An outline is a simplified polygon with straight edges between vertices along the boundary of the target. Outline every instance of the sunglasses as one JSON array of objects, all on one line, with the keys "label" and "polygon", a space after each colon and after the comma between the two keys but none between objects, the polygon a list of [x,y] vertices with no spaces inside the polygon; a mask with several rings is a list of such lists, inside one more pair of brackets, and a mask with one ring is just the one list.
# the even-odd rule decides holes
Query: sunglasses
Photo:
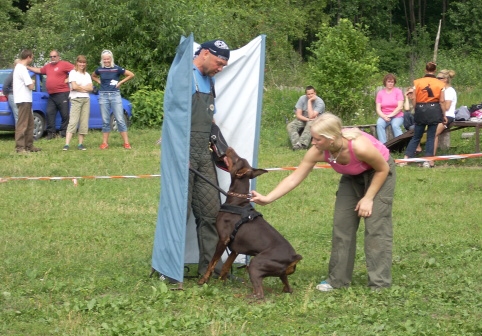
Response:
[{"label": "sunglasses", "polygon": [[49,56],[49,58],[55,58],[59,56],[57,55],[53,55]]},{"label": "sunglasses", "polygon": [[440,80],[445,79],[444,77],[435,77]]}]

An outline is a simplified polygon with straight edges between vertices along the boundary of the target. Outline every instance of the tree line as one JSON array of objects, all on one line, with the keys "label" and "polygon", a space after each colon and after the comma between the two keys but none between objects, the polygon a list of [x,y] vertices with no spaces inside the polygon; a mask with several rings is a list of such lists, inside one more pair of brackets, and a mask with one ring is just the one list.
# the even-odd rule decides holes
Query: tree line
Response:
[{"label": "tree line", "polygon": [[[0,51],[0,68],[10,67],[14,59],[23,48],[34,50],[36,66],[44,64],[51,49],[58,49],[65,60],[74,60],[77,55],[82,54],[88,57],[90,71],[97,67],[102,49],[111,49],[114,53],[116,63],[134,72],[137,77],[125,88],[127,96],[142,88],[163,90],[167,73],[181,36],[193,33],[197,42],[218,38],[224,39],[232,49],[241,47],[260,34],[267,35],[265,84],[270,85],[299,86],[311,79],[320,84],[332,80],[321,77],[336,74],[336,70],[355,65],[341,62],[343,57],[357,57],[368,62],[352,74],[341,71],[344,76],[353,76],[363,70],[368,80],[374,73],[391,72],[414,77],[419,63],[431,57],[438,25],[443,24],[439,48],[440,52],[453,50],[462,57],[480,53],[482,46],[482,0],[451,1],[447,0],[248,0],[240,1],[186,0],[0,0],[0,37],[3,42]],[[351,48],[357,50],[353,54],[334,51],[328,48]],[[366,81],[353,81],[354,88],[361,90]],[[339,66],[328,71],[326,62]],[[341,38],[355,39],[350,41],[336,40]]]}]

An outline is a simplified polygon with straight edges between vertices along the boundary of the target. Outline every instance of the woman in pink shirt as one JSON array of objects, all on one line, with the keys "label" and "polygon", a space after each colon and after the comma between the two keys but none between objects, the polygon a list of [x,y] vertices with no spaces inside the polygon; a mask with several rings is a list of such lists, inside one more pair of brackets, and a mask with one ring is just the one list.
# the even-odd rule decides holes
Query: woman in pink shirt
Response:
[{"label": "woman in pink shirt", "polygon": [[388,149],[374,137],[355,128],[342,130],[341,120],[332,114],[324,113],[314,121],[311,129],[312,145],[295,171],[279,183],[270,193],[265,196],[252,190],[252,201],[261,205],[266,205],[276,200],[295,188],[304,180],[318,162],[328,162],[336,172],[342,174],[336,196],[331,254],[328,279],[315,287],[322,292],[349,286],[351,282],[355,259],[356,245],[356,235],[361,216],[365,222],[365,250],[368,273],[368,286],[374,290],[391,286],[392,242],[392,204],[396,179],[394,160],[390,157]]},{"label": "woman in pink shirt", "polygon": [[396,76],[390,73],[384,76],[383,82],[384,88],[377,93],[376,100],[376,111],[379,116],[377,123],[377,132],[378,140],[383,143],[387,143],[386,132],[386,126],[391,125],[394,137],[397,137],[403,133],[401,127],[403,124],[403,107],[404,97],[402,92],[399,88],[395,87],[396,81]]}]

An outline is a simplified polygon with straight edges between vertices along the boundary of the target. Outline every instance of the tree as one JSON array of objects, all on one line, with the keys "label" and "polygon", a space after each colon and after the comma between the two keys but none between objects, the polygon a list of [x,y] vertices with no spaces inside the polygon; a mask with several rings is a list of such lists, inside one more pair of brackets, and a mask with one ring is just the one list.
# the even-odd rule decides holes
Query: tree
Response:
[{"label": "tree", "polygon": [[479,0],[465,0],[451,3],[450,8],[447,13],[447,27],[443,34],[451,47],[458,50],[463,53],[478,52],[482,49],[482,21],[479,19],[482,18],[482,2]]},{"label": "tree", "polygon": [[305,38],[305,26],[314,24],[308,20],[310,12],[306,8],[300,7],[296,1],[258,0],[241,1],[229,0],[221,2],[214,0],[203,0],[198,3],[198,8],[191,18],[196,24],[193,31],[196,39],[203,40],[217,38],[224,38],[232,50],[241,47],[260,34],[266,34],[266,77],[274,83],[282,79],[284,85],[288,85],[288,80],[292,81],[296,73],[295,68],[301,64],[301,57],[293,48],[293,44]]},{"label": "tree", "polygon": [[0,41],[2,41],[2,47],[0,50],[0,67],[6,67],[10,68],[12,65],[16,54],[15,50],[16,50],[13,40],[13,36],[14,36],[17,30],[21,26],[22,20],[22,13],[17,7],[13,6],[13,0],[0,0]]},{"label": "tree", "polygon": [[310,72],[315,86],[327,105],[327,109],[339,115],[346,121],[351,120],[356,113],[360,113],[366,103],[367,98],[373,100],[373,97],[368,97],[364,90],[368,87],[371,79],[377,72],[378,58],[373,50],[369,45],[369,40],[365,33],[360,26],[354,26],[348,19],[342,19],[334,28],[324,24],[317,35],[319,40],[313,44],[310,49],[313,55],[309,63]]}]

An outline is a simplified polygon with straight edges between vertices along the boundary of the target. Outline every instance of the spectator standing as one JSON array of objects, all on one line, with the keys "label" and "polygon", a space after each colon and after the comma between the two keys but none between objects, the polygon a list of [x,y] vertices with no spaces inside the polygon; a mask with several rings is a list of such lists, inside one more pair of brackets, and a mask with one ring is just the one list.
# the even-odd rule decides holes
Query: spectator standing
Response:
[{"label": "spectator standing", "polygon": [[368,274],[368,286],[375,290],[391,286],[392,244],[392,207],[396,178],[396,166],[387,149],[381,142],[370,135],[357,129],[342,129],[341,120],[332,114],[326,112],[314,121],[311,130],[313,146],[309,149],[295,171],[283,180],[266,197],[253,190],[251,201],[261,205],[266,205],[278,199],[298,186],[308,175],[318,162],[328,162],[336,172],[342,174],[336,196],[332,236],[332,246],[328,278],[315,287],[321,291],[330,291],[337,288],[348,287],[351,283],[356,253],[356,241],[360,218],[365,218],[365,251]]},{"label": "spectator standing", "polygon": [[311,141],[311,135],[310,130],[312,122],[316,117],[324,112],[325,108],[325,104],[323,100],[316,95],[316,91],[313,86],[307,86],[305,90],[305,94],[299,98],[295,106],[295,119],[287,125],[287,130],[289,135],[293,150],[298,150],[307,149]]},{"label": "spectator standing", "polygon": [[70,142],[74,133],[78,130],[78,150],[86,150],[86,148],[83,144],[84,137],[88,132],[88,128],[90,112],[90,97],[89,93],[93,90],[92,80],[90,75],[86,71],[87,61],[85,56],[79,55],[76,60],[74,70],[71,71],[69,75],[69,81],[71,88],[70,96],[71,104],[71,109],[65,144],[63,148],[64,151],[68,150]]},{"label": "spectator standing", "polygon": [[32,91],[35,87],[35,83],[31,78],[26,67],[33,61],[33,54],[31,50],[25,49],[20,53],[20,60],[15,67],[13,77],[13,96],[18,109],[18,122],[15,131],[15,139],[16,153],[37,152],[42,149],[33,146],[33,137],[34,123],[32,109]]},{"label": "spectator standing", "polygon": [[58,51],[53,49],[49,54],[50,62],[45,65],[41,68],[31,67],[27,67],[30,71],[47,76],[46,83],[46,88],[49,95],[47,103],[47,139],[49,140],[55,138],[56,134],[56,127],[55,122],[57,111],[60,112],[61,118],[60,136],[65,138],[67,128],[69,121],[69,97],[70,89],[68,83],[68,76],[70,71],[74,69],[74,65],[67,61],[62,60]]},{"label": "spectator standing", "polygon": [[455,119],[455,112],[457,101],[457,94],[455,90],[452,86],[452,80],[455,76],[455,70],[450,70],[445,69],[438,72],[437,78],[445,84],[445,89],[444,93],[445,101],[442,106],[442,108],[445,112],[446,122],[440,123],[437,126],[434,144],[434,155],[436,155],[438,144],[439,135],[447,128],[451,126],[450,125]]},{"label": "spectator standing", "polygon": [[[2,90],[4,95],[7,97],[9,107],[11,108],[14,117],[15,125],[17,124],[18,120],[18,110],[16,105],[14,101],[13,90],[13,69],[12,71],[7,77],[4,81]],[[19,58],[14,61],[14,65],[13,67],[14,69],[16,65],[19,61]]]},{"label": "spectator standing", "polygon": [[[122,98],[120,92],[120,86],[134,77],[134,73],[115,64],[113,53],[109,50],[102,50],[100,65],[92,75],[92,80],[100,84],[99,95],[99,103],[103,121],[102,131],[103,137],[100,147],[103,150],[108,148],[108,141],[111,130],[110,127],[110,115],[112,110],[119,131],[124,143],[123,146],[126,149],[132,149],[128,139],[127,126],[124,118],[124,114],[122,104]],[[125,77],[121,80],[121,76]]]},{"label": "spectator standing", "polygon": [[383,81],[384,88],[377,93],[376,100],[376,111],[379,116],[376,124],[378,140],[384,144],[387,142],[386,129],[388,125],[391,125],[394,137],[398,137],[403,133],[401,129],[403,122],[403,104],[404,100],[402,91],[399,88],[395,87],[396,81],[396,76],[390,73],[385,75]]},{"label": "spectator standing", "polygon": [[[414,81],[414,94],[413,104],[415,108],[414,118],[415,122],[414,134],[407,147],[404,158],[410,158],[414,157],[416,149],[420,142],[427,126],[427,139],[425,147],[426,156],[433,156],[436,130],[439,123],[447,123],[444,110],[441,106],[445,104],[445,97],[444,95],[445,85],[442,81],[438,80],[434,74],[436,70],[436,64],[432,62],[427,62],[425,69],[425,76]],[[430,169],[434,167],[434,161],[425,161],[422,166]]]}]

